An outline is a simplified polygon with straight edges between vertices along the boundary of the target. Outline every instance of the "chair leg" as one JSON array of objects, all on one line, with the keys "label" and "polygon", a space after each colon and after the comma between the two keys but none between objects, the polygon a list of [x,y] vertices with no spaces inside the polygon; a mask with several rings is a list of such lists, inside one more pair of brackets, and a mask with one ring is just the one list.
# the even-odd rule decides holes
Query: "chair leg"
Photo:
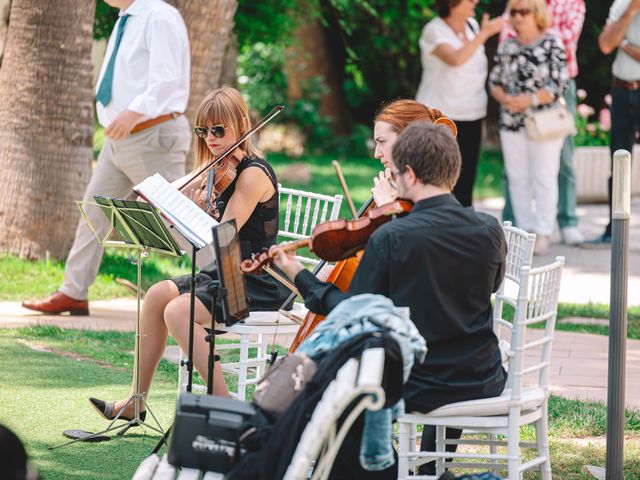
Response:
[{"label": "chair leg", "polygon": [[497,444],[495,443],[499,440],[496,434],[491,433],[490,435],[489,433],[490,447],[490,454],[495,455],[498,453]]},{"label": "chair leg", "polygon": [[519,411],[515,414],[510,414],[508,426],[507,453],[508,458],[507,462],[508,470],[508,476],[509,480],[521,480],[522,476],[519,470],[521,459],[521,452],[519,443],[519,422],[517,421],[520,412]]},{"label": "chair leg", "polygon": [[398,459],[398,480],[404,480],[409,478],[409,460],[408,456],[410,451],[415,451],[411,446],[411,431],[414,430],[414,425],[402,422],[399,422],[399,435],[398,448],[399,452]]},{"label": "chair leg", "polygon": [[548,432],[548,405],[546,401],[543,407],[543,416],[535,423],[536,431],[536,435],[537,451],[538,455],[545,458],[545,462],[540,466],[541,480],[552,480],[552,476],[549,445]]},{"label": "chair leg", "polygon": [[240,351],[238,371],[237,390],[237,398],[244,401],[246,398],[247,375],[249,354],[249,335],[242,335],[240,342]]},{"label": "chair leg", "polygon": [[[436,426],[436,452],[440,453],[444,453],[446,450],[446,431],[444,426],[438,425],[440,426]],[[444,468],[445,458],[441,457],[436,459],[436,476],[440,476],[444,474]]]},{"label": "chair leg", "polygon": [[[259,346],[258,344],[257,358],[261,360],[265,358],[268,354],[268,336],[260,334],[258,340]],[[257,364],[256,373],[256,378],[259,379],[263,377],[265,372],[265,362],[261,361]]]}]

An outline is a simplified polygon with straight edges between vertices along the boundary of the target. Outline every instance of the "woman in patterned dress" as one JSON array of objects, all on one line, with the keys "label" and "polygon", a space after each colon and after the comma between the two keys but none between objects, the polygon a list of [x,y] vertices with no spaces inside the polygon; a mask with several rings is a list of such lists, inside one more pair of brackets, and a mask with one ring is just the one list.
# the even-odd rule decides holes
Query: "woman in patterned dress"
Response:
[{"label": "woman in patterned dress", "polygon": [[568,73],[565,53],[561,40],[546,31],[549,25],[549,16],[545,0],[510,0],[507,7],[511,24],[517,36],[501,43],[496,54],[496,63],[489,79],[492,96],[501,104],[500,123],[500,136],[506,173],[516,221],[518,227],[537,234],[535,254],[546,254],[554,227],[557,210],[558,192],[557,178],[563,138],[545,141],[535,141],[527,137],[524,125],[527,110],[541,110],[556,106],[568,83]]}]

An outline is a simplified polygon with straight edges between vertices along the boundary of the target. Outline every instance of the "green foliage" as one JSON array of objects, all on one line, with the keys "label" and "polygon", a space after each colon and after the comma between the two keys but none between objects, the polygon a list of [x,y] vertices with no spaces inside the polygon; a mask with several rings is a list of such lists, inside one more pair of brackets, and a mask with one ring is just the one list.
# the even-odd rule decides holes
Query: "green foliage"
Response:
[{"label": "green foliage", "polygon": [[237,36],[240,50],[258,43],[277,45],[285,45],[290,43],[292,36],[306,2],[299,0],[239,0],[238,8],[234,20],[234,31]]},{"label": "green foliage", "polygon": [[[260,42],[242,47],[238,56],[238,84],[251,109],[260,115],[265,114],[277,103],[286,103],[287,93],[287,80],[283,69],[284,63],[284,49],[279,45]],[[282,115],[286,114],[288,109],[285,109]]]},{"label": "green foliage", "polygon": [[109,36],[118,17],[119,10],[108,5],[104,1],[96,0],[96,6],[93,35],[95,40],[108,39]]},{"label": "green foliage", "polygon": [[606,22],[611,2],[586,1],[587,7],[585,21],[578,46],[578,60],[580,72],[576,80],[578,87],[588,91],[591,98],[600,99],[593,106],[597,109],[604,107],[604,95],[609,92],[611,80],[611,66],[616,53],[606,56],[601,53],[598,46],[597,38]]},{"label": "green foliage", "polygon": [[[285,44],[290,42],[292,34],[297,24],[300,12],[305,3],[299,0],[262,0],[258,3],[254,0],[239,0],[238,7],[234,20],[234,32],[237,36],[240,47],[249,46],[259,42],[270,44]],[[108,38],[115,22],[118,17],[118,9],[111,7],[101,0],[96,0],[96,10],[94,24],[94,39]]]}]

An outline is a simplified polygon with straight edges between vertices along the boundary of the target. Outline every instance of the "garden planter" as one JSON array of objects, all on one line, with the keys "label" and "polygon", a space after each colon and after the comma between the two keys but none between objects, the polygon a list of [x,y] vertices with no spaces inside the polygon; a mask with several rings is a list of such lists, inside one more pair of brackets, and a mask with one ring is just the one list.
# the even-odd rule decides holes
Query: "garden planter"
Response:
[{"label": "garden planter", "polygon": [[[596,147],[577,147],[574,152],[573,162],[576,179],[576,194],[578,202],[584,203],[595,202],[608,202],[608,196],[607,186],[610,173],[610,158],[609,147],[603,146]],[[640,145],[635,145],[633,152],[631,179],[631,195],[640,195]]]}]

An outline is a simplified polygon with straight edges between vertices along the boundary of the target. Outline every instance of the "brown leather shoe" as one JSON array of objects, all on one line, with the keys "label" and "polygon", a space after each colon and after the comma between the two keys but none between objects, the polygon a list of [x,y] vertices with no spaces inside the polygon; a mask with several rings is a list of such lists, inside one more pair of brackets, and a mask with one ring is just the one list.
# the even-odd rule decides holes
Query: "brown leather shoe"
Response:
[{"label": "brown leather shoe", "polygon": [[65,312],[69,312],[70,315],[89,315],[88,302],[87,300],[75,300],[58,291],[56,291],[48,297],[42,300],[25,301],[21,304],[24,308],[49,314],[59,314]]}]

